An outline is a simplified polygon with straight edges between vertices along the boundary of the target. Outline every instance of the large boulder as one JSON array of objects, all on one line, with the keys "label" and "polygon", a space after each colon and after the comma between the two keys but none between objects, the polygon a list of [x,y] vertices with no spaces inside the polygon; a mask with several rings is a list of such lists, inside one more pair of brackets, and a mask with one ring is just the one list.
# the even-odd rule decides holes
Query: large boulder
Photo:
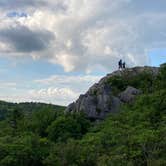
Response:
[{"label": "large boulder", "polygon": [[132,103],[136,97],[137,96],[141,94],[141,90],[139,90],[133,87],[129,86],[128,86],[125,91],[121,92],[118,96],[121,101],[125,103]]},{"label": "large boulder", "polygon": [[79,99],[75,102],[69,105],[66,110],[68,112],[82,112],[86,113],[89,118],[92,119],[104,119],[109,112],[117,112],[118,108],[120,104],[120,100],[117,98],[111,95],[111,87],[108,85],[104,84],[99,86],[99,84],[95,84],[95,85],[91,87],[87,93],[83,95],[80,95]]}]

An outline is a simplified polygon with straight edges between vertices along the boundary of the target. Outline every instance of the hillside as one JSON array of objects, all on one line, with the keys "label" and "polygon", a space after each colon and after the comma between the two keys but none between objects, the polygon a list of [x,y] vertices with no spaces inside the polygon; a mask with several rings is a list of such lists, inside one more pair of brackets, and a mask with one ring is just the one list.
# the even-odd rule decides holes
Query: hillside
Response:
[{"label": "hillside", "polygon": [[83,112],[91,119],[97,120],[98,119],[102,119],[106,118],[109,113],[113,113],[121,111],[120,110],[120,105],[124,103],[130,103],[139,95],[145,93],[152,93],[155,87],[153,87],[153,83],[159,73],[159,68],[155,67],[134,67],[136,68],[131,68],[120,71],[119,70],[107,75],[107,76],[102,78],[99,82],[93,85],[85,94],[81,95],[77,101],[72,103],[67,107],[66,111],[69,112]]},{"label": "hillside", "polygon": [[54,111],[59,110],[63,110],[66,108],[62,106],[52,105],[52,104],[36,103],[32,103],[34,102],[28,103],[29,102],[21,103],[13,103],[2,101],[0,101],[0,120],[1,120],[5,119],[8,114],[13,110],[18,110],[23,112],[28,115],[28,114],[32,114],[30,113],[44,109],[47,109],[56,110]]},{"label": "hillside", "polygon": [[[12,109],[5,119],[0,121],[0,166],[165,166],[166,164],[166,64],[158,68],[148,67],[139,67],[113,72],[102,79],[88,90],[86,94],[80,96],[78,100],[68,106],[65,112],[61,107],[55,111],[53,109],[41,106],[27,116],[25,109]],[[11,104],[10,108],[14,107]]]}]

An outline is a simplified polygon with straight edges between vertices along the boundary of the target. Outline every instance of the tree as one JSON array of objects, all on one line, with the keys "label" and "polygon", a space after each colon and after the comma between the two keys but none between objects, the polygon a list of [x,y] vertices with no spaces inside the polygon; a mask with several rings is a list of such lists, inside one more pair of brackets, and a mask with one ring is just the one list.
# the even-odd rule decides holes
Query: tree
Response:
[{"label": "tree", "polygon": [[83,134],[85,134],[90,126],[90,124],[89,120],[87,120],[83,114],[76,114],[70,115],[72,114],[66,114],[68,115],[61,116],[56,119],[48,128],[47,130],[48,134],[48,136],[51,140],[56,142],[57,141],[65,141],[69,138],[73,138],[78,139],[76,138],[81,138]]}]

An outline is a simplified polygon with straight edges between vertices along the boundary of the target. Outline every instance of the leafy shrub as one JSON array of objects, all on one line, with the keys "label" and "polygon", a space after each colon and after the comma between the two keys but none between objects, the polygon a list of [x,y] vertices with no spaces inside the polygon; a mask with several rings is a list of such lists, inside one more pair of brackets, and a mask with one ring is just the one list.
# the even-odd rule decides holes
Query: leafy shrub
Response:
[{"label": "leafy shrub", "polygon": [[0,149],[0,165],[7,166],[42,166],[42,160],[48,156],[48,153],[51,146],[50,142],[46,139],[41,139],[33,134],[29,134],[27,135],[23,135],[20,137],[15,137],[9,140],[12,142],[7,142],[6,140],[1,138]]},{"label": "leafy shrub", "polygon": [[56,142],[57,141],[65,141],[69,138],[76,138],[74,139],[80,138],[87,132],[89,127],[90,127],[90,123],[89,120],[87,120],[83,114],[75,114],[71,115],[70,114],[62,116],[61,116],[56,119],[48,128],[47,130],[48,134],[48,136],[51,140]]},{"label": "leafy shrub", "polygon": [[125,75],[119,76],[114,76],[109,79],[108,82],[112,88],[112,91],[114,95],[116,95],[121,92],[125,90],[128,87],[126,86],[131,86],[141,90],[145,93],[152,93],[150,92],[154,91],[154,83],[156,79],[152,74],[153,73],[146,72],[142,72],[144,73],[141,73],[135,76],[129,76]]}]

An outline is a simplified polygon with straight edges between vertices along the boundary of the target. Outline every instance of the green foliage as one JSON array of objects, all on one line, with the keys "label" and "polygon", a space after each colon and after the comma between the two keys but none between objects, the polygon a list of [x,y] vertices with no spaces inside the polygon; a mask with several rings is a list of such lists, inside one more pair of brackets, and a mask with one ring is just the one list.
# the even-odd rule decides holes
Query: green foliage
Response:
[{"label": "green foliage", "polygon": [[115,95],[124,90],[126,89],[124,88],[126,88],[128,84],[127,85],[127,80],[119,76],[115,76],[111,78],[108,80],[108,83],[111,85],[112,89],[114,95],[115,93]]},{"label": "green foliage", "polygon": [[87,132],[89,127],[90,127],[90,122],[85,118],[83,114],[75,114],[71,115],[69,114],[67,115],[61,116],[58,118],[49,126],[47,130],[48,132],[48,136],[51,140],[56,142],[57,141],[65,141],[69,138],[75,138],[75,139],[79,138]]},{"label": "green foliage", "polygon": [[165,88],[166,86],[166,63],[162,65],[160,69],[160,74],[158,75],[158,79],[156,81],[156,88],[155,86],[156,89]]},{"label": "green foliage", "polygon": [[142,90],[143,94],[131,105],[123,105],[120,113],[111,115],[105,120],[98,123],[96,122],[92,123],[83,114],[63,114],[64,107],[60,107],[49,105],[29,103],[19,104],[0,102],[0,166],[165,166],[166,164],[166,83],[166,67],[163,65],[158,76],[153,78],[151,73],[143,73],[136,76],[112,77],[108,82],[113,89],[114,94],[117,94],[128,86],[130,85]]},{"label": "green foliage", "polygon": [[[80,140],[69,140],[65,143],[60,143],[55,145],[54,150],[50,152],[50,154],[46,160],[45,160],[48,165],[58,165],[63,166],[68,165],[89,166],[87,165],[100,166],[108,166],[113,165],[122,166],[126,165],[131,166],[162,166],[166,165],[166,126],[166,90],[163,84],[165,79],[163,69],[158,78],[152,78],[152,75],[145,73],[126,81],[119,77],[113,78],[109,81],[116,88],[115,91],[117,93],[119,89],[124,90],[127,85],[133,86],[142,90],[144,94],[138,98],[136,102],[132,105],[124,105],[122,112],[118,114],[112,115],[103,122],[97,125],[93,128]],[[74,148],[76,152],[74,154]]]},{"label": "green foliage", "polygon": [[23,114],[20,110],[14,109],[15,110],[11,110],[8,114],[8,118],[7,118],[11,127],[14,129],[17,129],[18,128],[18,124],[21,119],[22,119],[24,115]]},{"label": "green foliage", "polygon": [[[55,148],[50,154],[46,161],[48,163],[51,165],[78,165],[83,166],[92,165],[97,166],[106,165],[117,165],[124,166],[122,165],[140,166],[144,165],[153,166],[161,166],[166,164],[166,160],[165,156],[166,152],[166,126],[166,104],[165,99],[166,91],[162,90],[153,94],[141,96],[133,106],[124,106],[124,110],[119,114],[112,115],[107,119],[103,123],[99,124],[98,129],[93,130],[85,135],[80,141],[67,141],[67,143],[61,143],[55,146]],[[162,106],[158,107],[157,106],[159,102]]]},{"label": "green foliage", "polygon": [[51,125],[51,124],[55,119],[56,121],[57,116],[61,113],[55,111],[44,109],[43,110],[34,112],[32,115],[32,118],[27,121],[26,125],[25,125],[27,129],[32,129],[30,130],[36,133],[42,137],[46,137],[47,135],[47,134],[46,130],[49,125]]},{"label": "green foliage", "polygon": [[127,86],[131,86],[141,90],[145,93],[152,93],[150,92],[154,91],[154,83],[156,80],[156,78],[154,78],[153,74],[149,72],[143,72],[139,74],[134,76],[127,75],[125,74],[121,76],[114,76],[109,79],[108,82],[111,86],[112,88],[113,94],[117,95],[120,92],[124,91],[127,87]]},{"label": "green foliage", "polygon": [[10,103],[2,101],[0,101],[0,120],[2,120],[6,119],[6,118],[11,111],[16,110],[17,110],[24,113],[27,117],[27,115],[31,115],[34,112],[44,110],[64,111],[65,109],[65,107],[61,106],[54,105],[50,104],[36,103],[18,103],[20,104],[14,103]]},{"label": "green foliage", "polygon": [[69,165],[72,166],[76,166],[80,164],[81,163],[81,159],[80,150],[81,150],[79,144],[77,144],[77,142],[73,140],[70,140],[66,143],[64,143],[56,144],[51,151],[49,156],[46,159],[44,163],[49,166],[65,166]]},{"label": "green foliage", "polygon": [[12,138],[1,138],[0,147],[0,165],[5,166],[36,166],[43,165],[42,163],[42,159],[46,157],[48,154],[49,148],[51,147],[51,143],[46,139],[42,139],[39,137],[33,134],[24,134],[26,135],[19,136]]}]

